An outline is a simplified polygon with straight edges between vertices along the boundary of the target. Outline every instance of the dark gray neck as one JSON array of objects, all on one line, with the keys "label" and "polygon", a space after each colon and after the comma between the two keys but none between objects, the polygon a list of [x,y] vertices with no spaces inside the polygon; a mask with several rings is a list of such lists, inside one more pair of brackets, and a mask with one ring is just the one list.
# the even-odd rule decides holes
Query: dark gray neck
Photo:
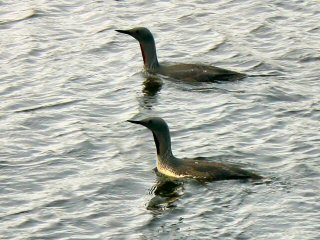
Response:
[{"label": "dark gray neck", "polygon": [[157,134],[153,132],[153,135],[157,151],[157,155],[162,159],[165,159],[173,157],[173,156],[171,148],[171,141],[169,133],[167,134]]},{"label": "dark gray neck", "polygon": [[159,65],[157,57],[156,48],[154,40],[150,40],[148,42],[140,43],[140,46],[144,63],[144,65],[147,71],[156,72],[159,67]]}]

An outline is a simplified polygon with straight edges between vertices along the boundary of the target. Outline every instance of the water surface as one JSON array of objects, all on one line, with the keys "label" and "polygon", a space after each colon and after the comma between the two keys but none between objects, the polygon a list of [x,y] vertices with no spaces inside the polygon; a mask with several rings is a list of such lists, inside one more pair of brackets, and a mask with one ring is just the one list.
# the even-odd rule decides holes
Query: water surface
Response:
[{"label": "water surface", "polygon": [[[275,1],[268,3],[260,1],[167,1],[46,1],[0,2],[0,65],[0,91],[1,101],[0,124],[0,239],[272,239],[319,239],[320,225],[320,167],[320,83],[320,7],[318,1]],[[238,164],[244,168],[253,170],[267,178],[262,182],[222,181],[203,184],[195,181],[165,182],[157,177],[153,170],[155,166],[155,148],[151,133],[145,128],[127,123],[126,119],[140,119],[148,116],[161,116],[167,121],[172,131],[173,152],[180,157],[208,157],[213,160]],[[204,63],[250,74],[244,81],[220,84],[185,85],[160,77],[160,85],[143,75],[142,60],[138,43],[128,36],[117,33],[114,29],[126,29],[137,26],[146,26],[154,33],[160,61]]]}]

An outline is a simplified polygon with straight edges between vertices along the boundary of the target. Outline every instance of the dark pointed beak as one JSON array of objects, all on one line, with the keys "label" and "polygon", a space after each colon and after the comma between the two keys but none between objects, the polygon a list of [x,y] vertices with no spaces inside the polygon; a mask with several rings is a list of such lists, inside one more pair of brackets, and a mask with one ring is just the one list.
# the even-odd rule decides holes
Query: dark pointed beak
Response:
[{"label": "dark pointed beak", "polygon": [[136,124],[144,125],[143,122],[139,121],[131,120],[127,120],[127,122],[128,122]]},{"label": "dark pointed beak", "polygon": [[131,34],[130,30],[114,30],[120,33],[122,33],[126,34],[131,35]]},{"label": "dark pointed beak", "polygon": [[146,123],[142,121],[130,120],[128,120],[126,121],[134,124],[137,124],[147,127]]}]

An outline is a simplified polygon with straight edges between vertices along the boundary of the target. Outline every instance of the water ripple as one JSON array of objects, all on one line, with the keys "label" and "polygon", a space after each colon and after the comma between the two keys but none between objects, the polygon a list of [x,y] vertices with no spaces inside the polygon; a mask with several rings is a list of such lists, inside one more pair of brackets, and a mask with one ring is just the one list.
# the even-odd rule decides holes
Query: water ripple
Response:
[{"label": "water ripple", "polygon": [[[149,2],[95,1],[91,2],[62,0],[35,2],[1,2],[0,21],[1,40],[0,61],[0,93],[1,97],[0,118],[0,236],[5,239],[61,239],[65,238],[88,239],[209,239],[257,239],[318,239],[319,180],[320,172],[318,165],[320,140],[319,136],[320,104],[319,91],[319,7],[315,1],[280,1],[264,4],[250,0],[243,2],[237,0],[168,2],[160,1]],[[131,125],[126,119],[139,118],[161,115],[168,123],[172,132],[172,147],[175,154],[182,157],[207,157],[211,160],[232,163],[254,170],[266,178],[258,183],[235,181],[224,181],[203,184],[195,181],[167,182],[155,174],[156,152],[151,133],[146,129]],[[242,81],[232,83],[187,85],[160,76],[156,78],[144,74],[142,59],[138,43],[129,37],[118,34],[115,29],[126,29],[135,26],[147,26],[154,33],[160,62],[204,63],[247,73],[248,77]]]}]

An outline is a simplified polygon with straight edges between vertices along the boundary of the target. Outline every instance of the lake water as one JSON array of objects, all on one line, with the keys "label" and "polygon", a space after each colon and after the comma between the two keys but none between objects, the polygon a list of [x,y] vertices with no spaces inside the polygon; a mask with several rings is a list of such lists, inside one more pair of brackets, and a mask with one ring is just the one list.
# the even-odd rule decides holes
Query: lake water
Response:
[{"label": "lake water", "polygon": [[[0,1],[0,94],[1,98],[0,127],[0,239],[230,239],[320,239],[320,1],[255,1],[251,0],[193,1],[65,1]],[[214,161],[234,163],[266,177],[262,182],[222,181],[203,184],[195,181],[166,182],[154,173],[156,153],[152,135],[146,128],[128,123],[127,119],[141,119],[150,116],[160,116],[168,122],[172,132],[173,151],[177,157],[207,157]],[[144,75],[139,44],[129,36],[118,33],[114,29],[127,29],[138,26],[148,27],[154,34],[160,62],[206,63],[251,75],[240,82],[189,85],[161,77],[162,84],[156,84]]]}]

